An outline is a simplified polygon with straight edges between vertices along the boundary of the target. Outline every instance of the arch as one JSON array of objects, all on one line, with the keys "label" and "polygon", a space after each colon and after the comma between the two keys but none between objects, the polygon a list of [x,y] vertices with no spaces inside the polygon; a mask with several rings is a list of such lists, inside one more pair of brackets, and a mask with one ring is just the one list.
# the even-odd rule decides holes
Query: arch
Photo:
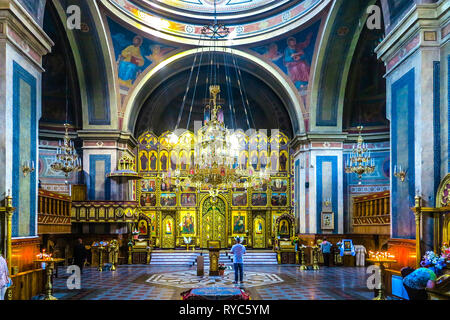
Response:
[{"label": "arch", "polygon": [[275,67],[248,52],[240,50],[228,48],[217,48],[209,47],[200,49],[193,49],[178,53],[168,58],[152,69],[145,74],[129,95],[124,103],[125,109],[123,124],[123,131],[134,132],[138,116],[141,108],[144,102],[158,86],[162,84],[164,80],[178,73],[188,69],[192,66],[194,55],[200,52],[208,53],[214,51],[220,53],[234,54],[237,59],[256,67],[250,69],[255,69],[262,74],[255,74],[255,70],[250,70],[242,68],[263,81],[277,94],[285,106],[290,118],[294,134],[295,135],[305,131],[305,126],[302,111],[303,107],[297,91],[291,81],[277,71]]},{"label": "arch", "polygon": [[320,42],[315,75],[312,84],[310,102],[310,106],[316,106],[316,108],[311,108],[311,131],[330,131],[341,132],[344,103],[348,75],[355,50],[362,30],[367,17],[367,7],[376,3],[376,0],[371,0],[366,3],[359,5],[355,5],[349,1],[338,1],[333,4],[326,22],[322,38]]}]

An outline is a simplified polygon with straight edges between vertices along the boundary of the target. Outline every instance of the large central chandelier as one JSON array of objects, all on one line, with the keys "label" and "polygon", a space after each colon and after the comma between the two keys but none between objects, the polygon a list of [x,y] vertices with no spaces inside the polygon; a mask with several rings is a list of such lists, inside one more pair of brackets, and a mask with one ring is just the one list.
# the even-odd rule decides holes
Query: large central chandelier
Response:
[{"label": "large central chandelier", "polygon": [[[221,190],[233,188],[247,188],[251,186],[267,183],[271,174],[269,165],[257,172],[252,166],[248,167],[239,165],[240,142],[236,134],[230,130],[226,128],[224,121],[224,113],[217,101],[222,88],[218,84],[217,76],[216,41],[224,38],[230,35],[230,29],[217,21],[217,13],[215,9],[214,21],[202,29],[202,35],[214,43],[214,49],[211,53],[211,64],[209,90],[210,96],[209,101],[205,108],[205,113],[210,114],[210,118],[204,120],[204,125],[195,133],[194,142],[191,147],[194,154],[194,162],[188,170],[171,170],[163,175],[163,179],[169,179],[178,187],[195,187],[199,191],[208,191],[214,203]],[[248,126],[250,130],[249,116],[250,108],[248,101],[245,97],[245,89],[242,80],[242,76],[232,53],[231,53],[237,79]],[[197,55],[195,55],[188,83],[175,130],[178,130],[187,95],[190,89],[190,82],[193,76],[194,67],[197,61]],[[173,132],[169,138],[170,144],[174,146],[178,143],[179,137]],[[231,78],[228,74],[226,78],[229,99],[230,98]],[[199,72],[197,72],[196,82],[194,86],[192,102],[194,101]],[[202,49],[198,66],[200,70],[203,53]],[[230,114],[235,114],[230,100]],[[188,130],[192,109],[192,104],[187,125]],[[227,69],[227,63],[223,64]]]}]

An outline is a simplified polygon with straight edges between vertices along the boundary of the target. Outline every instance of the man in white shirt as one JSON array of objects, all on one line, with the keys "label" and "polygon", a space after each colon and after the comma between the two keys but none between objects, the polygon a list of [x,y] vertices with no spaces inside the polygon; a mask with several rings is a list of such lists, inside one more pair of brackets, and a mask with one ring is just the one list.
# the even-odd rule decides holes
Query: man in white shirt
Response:
[{"label": "man in white shirt", "polygon": [[235,278],[235,282],[233,283],[237,284],[239,279],[241,284],[243,283],[243,256],[246,252],[246,248],[241,244],[240,243],[241,241],[239,237],[236,237],[235,242],[236,240],[236,244],[231,248],[231,252],[234,256],[233,263],[234,261]]}]

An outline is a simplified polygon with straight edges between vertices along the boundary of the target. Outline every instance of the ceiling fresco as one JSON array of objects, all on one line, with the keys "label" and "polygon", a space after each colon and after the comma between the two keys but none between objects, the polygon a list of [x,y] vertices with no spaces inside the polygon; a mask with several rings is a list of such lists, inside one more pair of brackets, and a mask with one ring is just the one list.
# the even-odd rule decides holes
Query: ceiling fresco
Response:
[{"label": "ceiling fresco", "polygon": [[[204,21],[192,20],[197,22],[189,21],[180,17],[174,18],[164,15],[158,13],[147,5],[136,0],[102,0],[102,3],[110,10],[120,18],[131,24],[141,23],[141,29],[154,35],[161,37],[162,33],[175,36],[169,40],[179,42],[187,42],[182,39],[203,39],[202,30],[205,24]],[[262,18],[258,15],[252,16],[252,20],[240,23],[227,23],[227,26],[230,30],[230,35],[227,39],[237,45],[241,39],[245,39],[248,43],[257,41],[259,36],[265,36],[261,39],[266,39],[269,37],[268,33],[274,32],[273,36],[277,36],[280,28],[286,28],[284,31],[292,30],[300,25],[294,24],[304,20],[308,21],[312,18],[308,14],[317,14],[330,1],[324,0],[304,0],[295,3],[282,12],[277,11],[273,14]],[[221,5],[227,5],[229,0],[225,0]],[[198,45],[198,40],[194,43]]]},{"label": "ceiling fresco", "polygon": [[[214,2],[216,3],[216,9],[218,14],[225,13],[232,13],[250,10],[258,9],[265,6],[269,6],[268,9],[273,9],[274,6],[280,6],[290,1],[288,0],[214,0],[158,0],[155,2],[158,2],[168,6],[180,9],[196,12],[212,13],[215,9]],[[143,0],[145,2],[152,3],[156,1]]]}]

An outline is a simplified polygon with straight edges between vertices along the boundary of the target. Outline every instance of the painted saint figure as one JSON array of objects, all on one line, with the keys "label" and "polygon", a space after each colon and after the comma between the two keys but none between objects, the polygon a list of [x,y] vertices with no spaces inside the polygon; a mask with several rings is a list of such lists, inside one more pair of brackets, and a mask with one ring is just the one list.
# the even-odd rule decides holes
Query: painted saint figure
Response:
[{"label": "painted saint figure", "polygon": [[143,66],[145,62],[140,50],[143,42],[143,38],[139,36],[135,36],[133,39],[133,44],[124,49],[121,53],[119,57],[118,63],[119,71],[119,78],[122,84],[130,88],[137,77],[141,67]]},{"label": "painted saint figure", "polygon": [[313,34],[311,32],[307,37],[305,41],[301,43],[297,43],[296,38],[292,37],[288,38],[287,43],[288,45],[284,53],[284,59],[285,65],[288,70],[288,74],[290,78],[294,83],[297,89],[303,89],[307,87],[310,75],[310,65],[306,61],[302,59],[305,53],[304,50],[306,48],[310,45],[311,39]]}]

